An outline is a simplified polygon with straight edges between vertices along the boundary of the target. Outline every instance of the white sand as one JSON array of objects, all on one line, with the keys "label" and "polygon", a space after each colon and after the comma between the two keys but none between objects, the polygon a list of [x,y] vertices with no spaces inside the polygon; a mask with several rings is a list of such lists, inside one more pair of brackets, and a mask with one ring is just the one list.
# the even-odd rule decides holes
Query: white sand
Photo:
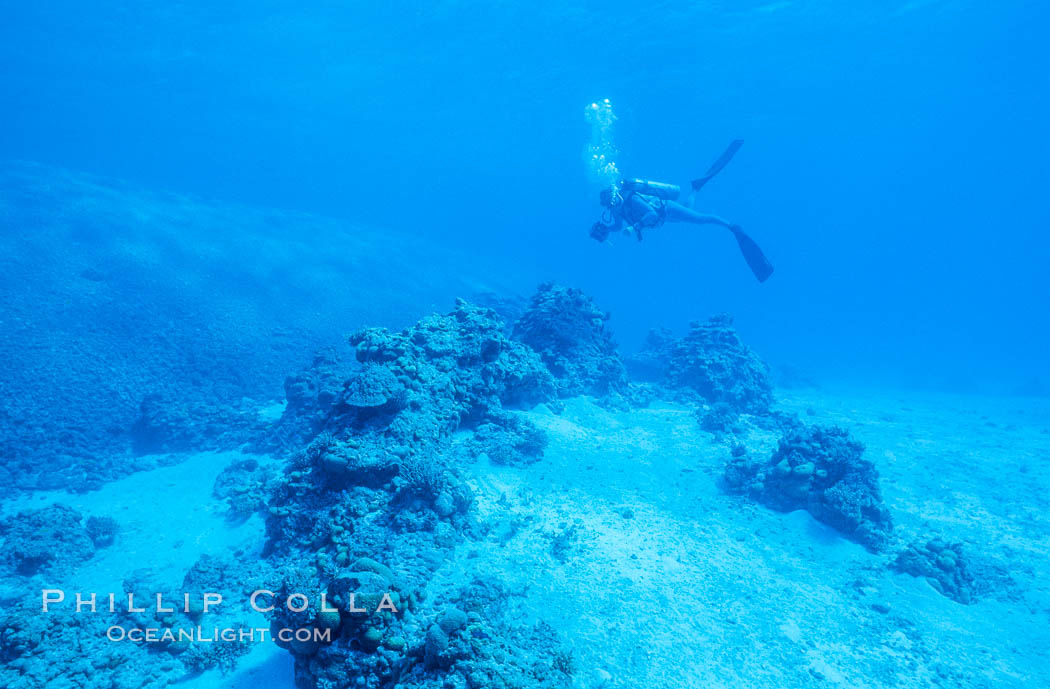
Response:
[{"label": "white sand", "polygon": [[[573,642],[582,686],[652,687],[929,686],[935,678],[945,686],[1050,686],[1047,571],[1050,534],[1046,504],[1050,450],[1050,407],[1044,402],[919,395],[852,398],[816,392],[785,398],[785,406],[800,411],[809,422],[845,424],[863,441],[882,472],[887,502],[905,539],[936,530],[955,540],[972,540],[975,548],[1009,555],[1017,582],[1029,590],[1019,602],[984,601],[970,607],[953,603],[923,581],[886,570],[887,559],[842,539],[804,512],[779,514],[719,491],[716,482],[729,450],[700,430],[690,411],[666,406],[626,414],[606,412],[584,401],[571,401],[561,418],[538,412],[532,415],[553,437],[544,461],[525,469],[476,467],[481,512],[495,520],[532,519],[508,544],[485,543],[483,559],[506,578],[530,586],[524,608],[551,621]],[[552,557],[548,535],[563,530],[565,524],[578,524],[579,545],[564,564]],[[748,446],[770,450],[776,438],[757,433]],[[509,513],[497,503],[504,493],[512,504]]]},{"label": "white sand", "polygon": [[[229,463],[242,456],[236,453],[200,453],[181,457],[178,464],[132,474],[95,492],[83,494],[70,494],[63,491],[45,491],[6,502],[2,507],[5,516],[23,509],[44,507],[57,502],[76,508],[85,516],[112,516],[120,523],[120,530],[115,545],[97,550],[96,555],[66,580],[39,582],[43,586],[65,590],[120,594],[123,590],[122,582],[133,572],[143,569],[150,582],[177,591],[186,572],[204,554],[218,555],[240,549],[250,553],[260,553],[265,528],[259,515],[233,527],[225,518],[225,503],[212,497],[212,488],[216,477]],[[240,662],[234,675],[224,678],[215,670],[192,679],[192,687],[275,689],[293,687],[291,657],[272,643],[257,643]],[[245,621],[256,626],[269,626],[261,614],[255,619]],[[23,593],[35,600],[40,596],[39,588]]]},{"label": "white sand", "polygon": [[[667,405],[631,412],[609,412],[583,400],[570,401],[560,417],[541,407],[529,415],[552,436],[545,459],[527,468],[472,466],[469,480],[477,491],[479,517],[496,525],[487,542],[465,544],[432,583],[435,588],[455,587],[477,570],[494,572],[527,593],[514,601],[523,622],[541,617],[555,625],[574,649],[579,687],[929,687],[1050,687],[1050,420],[1050,402],[907,393],[879,395],[815,391],[781,394],[781,404],[809,422],[844,425],[863,441],[882,474],[884,493],[903,541],[935,531],[1006,560],[1023,593],[1016,601],[988,599],[967,607],[938,595],[926,581],[887,571],[887,560],[843,539],[802,512],[779,514],[719,490],[717,483],[728,450],[699,428],[690,410]],[[237,454],[193,454],[180,464],[132,475],[91,494],[40,493],[3,504],[3,512],[60,501],[91,515],[112,515],[122,523],[117,545],[102,550],[69,581],[54,585],[117,591],[127,573],[145,567],[174,585],[201,555],[239,548],[258,553],[264,532],[259,516],[233,528],[224,520],[223,505],[210,496],[214,478]],[[193,687],[293,688],[290,656],[270,644],[257,644],[231,678],[209,673],[192,681]],[[563,563],[551,555],[552,537],[574,524],[577,534]],[[775,435],[756,431],[747,443],[758,457],[774,447]]]}]

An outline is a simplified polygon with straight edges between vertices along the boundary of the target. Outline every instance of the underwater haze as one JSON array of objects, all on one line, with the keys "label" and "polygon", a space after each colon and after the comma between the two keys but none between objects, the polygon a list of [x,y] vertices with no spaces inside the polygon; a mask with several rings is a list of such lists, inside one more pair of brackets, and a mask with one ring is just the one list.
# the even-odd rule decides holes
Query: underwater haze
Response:
[{"label": "underwater haze", "polygon": [[[2,28],[0,154],[202,197],[306,211],[426,236],[465,249],[490,265],[530,263],[525,279],[558,278],[592,291],[615,315],[619,339],[635,346],[653,324],[675,327],[706,312],[726,310],[771,359],[804,365],[816,375],[878,383],[1003,391],[1048,380],[1045,266],[1049,212],[1041,196],[1050,178],[1046,54],[1039,43],[1050,18],[1043,2],[999,4],[932,0],[916,2],[502,3],[224,3],[24,3],[7,7]],[[625,174],[682,183],[698,175],[733,137],[747,142],[732,166],[705,190],[702,207],[740,224],[760,241],[778,270],[770,285],[754,285],[724,232],[672,227],[641,246],[596,247],[586,234],[598,207],[580,159],[588,137],[583,106],[606,97],[617,110],[615,138]]]},{"label": "underwater haze", "polygon": [[96,2],[5,2],[0,24],[0,686],[15,689],[595,689],[729,688],[1010,689],[1050,686],[1050,105],[1047,3],[946,0],[604,2]]}]

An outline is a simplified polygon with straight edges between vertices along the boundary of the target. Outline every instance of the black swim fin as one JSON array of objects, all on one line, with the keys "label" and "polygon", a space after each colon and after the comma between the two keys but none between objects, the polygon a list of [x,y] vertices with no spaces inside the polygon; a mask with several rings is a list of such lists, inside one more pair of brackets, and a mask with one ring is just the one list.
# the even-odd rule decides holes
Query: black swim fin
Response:
[{"label": "black swim fin", "polygon": [[693,208],[696,193],[701,190],[703,186],[722,170],[731,160],[743,144],[743,140],[738,139],[732,141],[725,151],[721,155],[708,169],[702,177],[691,181],[691,191],[687,202],[687,206]]},{"label": "black swim fin", "polygon": [[709,168],[701,178],[693,180],[691,184],[693,191],[699,191],[705,184],[722,170],[731,160],[743,144],[743,140],[738,139],[731,142],[727,148],[722,154]]},{"label": "black swim fin", "polygon": [[734,225],[729,228],[733,234],[748,265],[759,282],[765,282],[775,270],[754,240],[744,233],[739,226]]}]

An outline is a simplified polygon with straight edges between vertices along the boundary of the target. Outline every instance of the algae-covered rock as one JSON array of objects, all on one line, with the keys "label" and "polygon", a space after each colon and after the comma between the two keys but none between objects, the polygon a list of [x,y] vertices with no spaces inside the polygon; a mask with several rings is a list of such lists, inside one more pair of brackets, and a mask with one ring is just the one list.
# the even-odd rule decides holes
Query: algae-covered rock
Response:
[{"label": "algae-covered rock", "polygon": [[467,614],[458,608],[454,607],[450,607],[443,611],[438,620],[438,625],[445,633],[450,635],[465,627],[467,623]]},{"label": "algae-covered rock", "polygon": [[[393,590],[392,582],[375,572],[364,571],[344,573],[340,575],[329,584],[328,595],[332,605],[341,610],[351,611],[351,614],[359,615],[373,614],[383,601],[384,597],[390,595]],[[364,610],[358,614],[352,610]]]},{"label": "algae-covered rock", "polygon": [[[398,333],[377,327],[359,331],[349,338],[362,369],[349,377],[313,442],[290,457],[271,494],[267,512],[267,556],[276,562],[315,562],[302,577],[286,579],[273,603],[280,607],[288,590],[324,591],[328,604],[340,610],[338,632],[328,644],[293,647],[297,686],[349,689],[353,687],[431,687],[435,681],[455,686],[522,687],[549,670],[549,653],[530,647],[532,639],[508,624],[469,633],[461,611],[437,612],[424,594],[432,575],[477,528],[470,509],[475,497],[456,462],[476,428],[487,427],[481,436],[513,441],[514,451],[531,456],[542,450],[542,433],[509,410],[557,401],[556,383],[538,354],[525,344],[506,338],[503,324],[495,313],[458,300],[453,312],[429,317]],[[274,611],[283,628],[328,628],[336,623],[312,607],[300,615]],[[375,558],[400,564],[397,575]],[[456,673],[448,677],[424,671],[427,667]]]},{"label": "algae-covered rock", "polygon": [[227,516],[230,521],[237,522],[245,520],[256,512],[265,508],[268,491],[275,478],[276,470],[270,466],[260,464],[257,459],[249,457],[233,461],[217,476],[212,489],[213,496],[226,502],[228,506]]},{"label": "algae-covered rock", "polygon": [[766,413],[772,402],[772,382],[769,366],[743,343],[732,325],[732,317],[727,314],[720,314],[706,321],[692,323],[688,334],[672,346],[666,376],[667,383],[673,388],[686,388],[698,394],[709,403],[724,403],[737,412]]},{"label": "algae-covered rock", "polygon": [[628,387],[627,373],[612,337],[605,324],[610,316],[599,309],[589,297],[579,290],[549,283],[541,284],[526,310],[514,325],[513,337],[537,351],[557,381],[558,393],[561,397],[570,397],[586,394],[601,398],[624,394]]},{"label": "algae-covered rock", "polygon": [[358,486],[380,487],[385,484],[398,473],[400,459],[383,440],[381,436],[374,434],[368,434],[340,443],[333,440],[327,447],[322,447],[311,451],[310,459],[318,466],[327,477],[332,485],[343,486],[349,485]]},{"label": "algae-covered rock", "polygon": [[399,411],[406,402],[407,392],[404,386],[389,368],[375,363],[365,365],[347,381],[342,398],[343,403],[356,410],[359,414],[372,415]]},{"label": "algae-covered rock", "polygon": [[434,511],[441,517],[445,518],[449,517],[455,513],[456,509],[455,501],[452,495],[446,491],[441,491],[435,497],[433,503]]},{"label": "algae-covered rock", "polygon": [[531,464],[541,459],[548,443],[547,434],[524,416],[505,412],[500,412],[489,416],[485,421],[476,428],[473,436],[468,443],[469,450],[477,457],[484,453],[494,464],[516,466]]},{"label": "algae-covered rock", "polygon": [[350,366],[344,362],[338,352],[332,349],[324,349],[315,354],[309,366],[285,379],[284,386],[286,405],[279,420],[266,436],[255,444],[255,449],[265,451],[292,446],[303,446],[322,431],[335,405],[341,397],[347,379],[350,374]]},{"label": "algae-covered rock", "polygon": [[430,669],[435,669],[449,666],[452,660],[447,653],[449,645],[449,638],[447,633],[443,631],[439,625],[434,624],[427,630],[425,642],[425,655],[424,655],[426,667]]},{"label": "algae-covered rock", "polygon": [[988,558],[980,556],[963,543],[955,542],[950,543],[937,538],[926,540],[917,540],[910,543],[898,555],[891,564],[891,569],[917,577],[924,577],[935,590],[954,601],[966,605],[978,602],[981,598],[1011,588],[1013,583],[1005,567],[996,564]]},{"label": "algae-covered rock", "polygon": [[298,655],[305,656],[313,656],[319,649],[321,644],[311,636],[307,638],[300,638],[296,635],[289,643],[289,647],[292,652]]},{"label": "algae-covered rock", "polygon": [[107,516],[93,516],[88,518],[85,524],[85,531],[96,548],[102,548],[111,546],[115,541],[119,528],[119,524],[114,518]]},{"label": "algae-covered rock", "polygon": [[0,562],[15,573],[27,576],[40,573],[54,576],[68,573],[95,554],[95,547],[78,511],[65,505],[56,504],[46,508],[26,511],[0,522],[0,532],[4,537],[4,547],[0,557]]},{"label": "algae-covered rock", "polygon": [[318,628],[323,629],[337,630],[339,628],[341,620],[340,613],[336,610],[323,610],[318,613],[315,623]]},{"label": "algae-covered rock", "polygon": [[724,434],[734,435],[741,432],[740,414],[727,402],[721,401],[697,410],[696,415],[702,429],[720,436]]},{"label": "algae-covered rock", "polygon": [[390,431],[399,436],[406,425],[413,431],[406,444],[410,445],[417,437],[437,439],[441,434],[454,430],[461,422],[478,420],[491,410],[503,407],[527,407],[556,398],[554,380],[537,355],[526,346],[507,339],[503,334],[503,325],[494,312],[457,300],[456,309],[449,314],[429,317],[399,334],[378,328],[362,330],[351,336],[350,340],[362,365],[383,364],[416,393],[419,403],[405,419],[404,413]]},{"label": "algae-covered rock", "polygon": [[745,455],[732,458],[727,465],[723,478],[730,489],[748,493],[766,505],[781,511],[805,509],[818,519],[872,550],[878,550],[884,547],[892,530],[892,520],[882,500],[877,471],[872,462],[863,458],[864,447],[843,429],[812,427],[793,430],[781,438],[777,449],[766,463],[756,462]]},{"label": "algae-covered rock", "polygon": [[362,647],[365,651],[370,652],[375,651],[380,645],[383,638],[383,634],[382,630],[374,627],[368,627],[359,638]]},{"label": "algae-covered rock", "polygon": [[655,328],[650,330],[642,346],[638,352],[625,358],[625,365],[633,381],[642,381],[654,383],[663,382],[667,374],[674,347],[678,340],[672,332],[665,328]]},{"label": "algae-covered rock", "polygon": [[381,576],[392,588],[400,588],[398,578],[390,568],[382,564],[371,558],[361,557],[354,562],[353,567],[353,571],[364,572],[371,572]]}]

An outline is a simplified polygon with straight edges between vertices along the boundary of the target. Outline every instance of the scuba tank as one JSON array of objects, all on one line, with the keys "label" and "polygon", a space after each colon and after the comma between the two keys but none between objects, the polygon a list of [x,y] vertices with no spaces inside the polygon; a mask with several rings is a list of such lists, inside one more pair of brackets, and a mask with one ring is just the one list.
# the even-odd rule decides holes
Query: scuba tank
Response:
[{"label": "scuba tank", "polygon": [[647,196],[653,196],[665,200],[677,200],[680,193],[680,187],[676,185],[634,178],[632,179],[623,180],[621,188],[625,192],[631,192]]}]

